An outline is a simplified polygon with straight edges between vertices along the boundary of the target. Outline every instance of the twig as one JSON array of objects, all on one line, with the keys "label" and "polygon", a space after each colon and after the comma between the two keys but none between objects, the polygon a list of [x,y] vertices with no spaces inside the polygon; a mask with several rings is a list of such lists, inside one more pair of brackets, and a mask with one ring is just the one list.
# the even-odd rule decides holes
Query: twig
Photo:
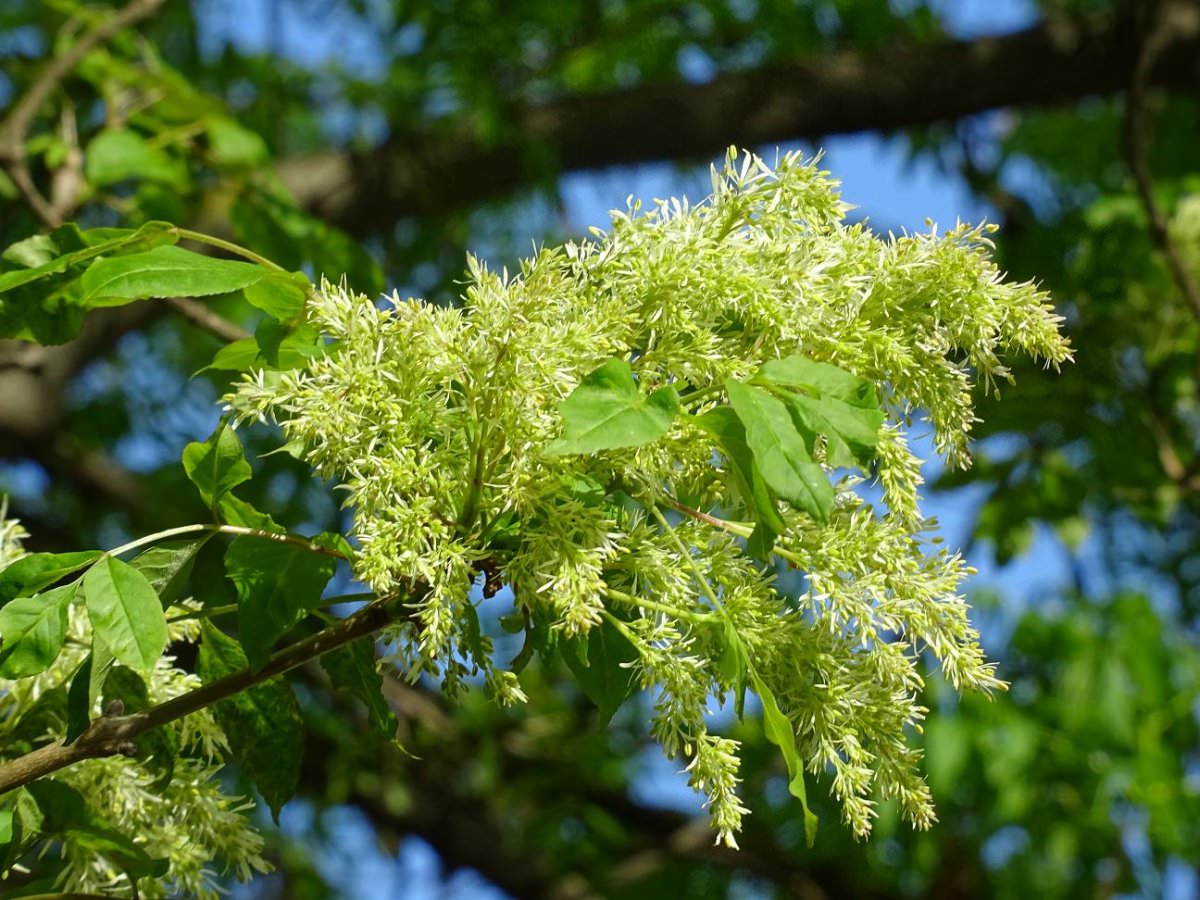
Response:
[{"label": "twig", "polygon": [[186,319],[225,341],[233,342],[247,338],[250,334],[232,322],[215,313],[202,303],[191,298],[177,297],[167,299],[166,303]]},{"label": "twig", "polygon": [[0,124],[0,161],[35,214],[50,228],[62,223],[63,214],[43,196],[32,179],[25,157],[25,141],[37,111],[67,75],[96,47],[104,43],[124,28],[150,16],[164,0],[133,0],[110,18],[87,32],[66,51],[53,57]]},{"label": "twig", "polygon": [[149,16],[162,4],[163,0],[133,0],[110,18],[86,33],[66,51],[52,58],[27,91],[16,103],[0,126],[0,157],[10,161],[24,156],[23,145],[36,112],[58,85],[91,50],[107,41],[122,29]]},{"label": "twig", "polygon": [[1175,37],[1177,29],[1171,17],[1164,12],[1165,4],[1153,1],[1144,8],[1144,33],[1140,42],[1128,91],[1122,133],[1123,151],[1139,197],[1148,219],[1151,237],[1163,256],[1174,281],[1196,316],[1200,320],[1200,286],[1192,276],[1170,235],[1168,219],[1154,196],[1153,178],[1148,159],[1148,149],[1151,139],[1146,107],[1146,97],[1152,74],[1158,62]]},{"label": "twig", "polygon": [[257,672],[246,668],[168,701],[132,714],[105,715],[93,721],[72,744],[57,741],[0,765],[0,795],[83,760],[131,753],[136,751],[135,739],[147,731],[174,721],[289,671],[328,652],[381,629],[407,615],[400,600],[392,597],[373,602],[349,617],[273,655],[265,666]]}]

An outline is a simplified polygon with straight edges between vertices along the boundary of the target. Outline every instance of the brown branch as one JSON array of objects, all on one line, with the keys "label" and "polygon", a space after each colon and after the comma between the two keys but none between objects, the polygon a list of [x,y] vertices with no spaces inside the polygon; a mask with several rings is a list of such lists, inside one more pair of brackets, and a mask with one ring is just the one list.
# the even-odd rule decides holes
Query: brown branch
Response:
[{"label": "brown branch", "polygon": [[232,342],[248,338],[250,334],[232,322],[215,313],[204,304],[192,298],[178,297],[166,299],[167,304],[182,316],[194,324],[208,331],[224,341]]},{"label": "brown branch", "polygon": [[[732,144],[752,146],[866,130],[907,128],[956,119],[997,108],[1071,103],[1088,96],[1120,93],[1129,85],[1139,47],[1123,15],[1104,20],[1055,18],[1011,35],[895,46],[872,53],[838,51],[764,69],[724,73],[708,83],[647,84],[626,90],[566,96],[547,103],[513,108],[509,133],[496,141],[471,132],[400,134],[384,145],[365,153],[331,152],[281,162],[278,171],[301,203],[336,225],[355,233],[379,232],[402,217],[434,214],[503,195],[546,174],[529,164],[531,158],[550,159],[564,171],[661,160],[711,156]],[[1169,46],[1150,66],[1148,79],[1156,85],[1194,85],[1200,56],[1200,39],[1184,16],[1173,16],[1168,26],[1178,30]]]},{"label": "brown branch", "polygon": [[74,743],[54,742],[0,765],[0,795],[83,760],[136,752],[135,739],[147,731],[176,720],[293,669],[332,650],[379,630],[406,615],[397,598],[381,598],[347,618],[273,655],[265,666],[257,672],[247,668],[141,712],[103,716],[93,721]]},{"label": "brown branch", "polygon": [[1122,132],[1123,151],[1135,184],[1137,193],[1147,217],[1151,236],[1163,257],[1175,283],[1196,317],[1200,320],[1200,287],[1188,269],[1170,234],[1168,218],[1154,195],[1154,183],[1148,157],[1151,140],[1149,119],[1146,108],[1147,95],[1156,66],[1180,39],[1181,35],[1194,36],[1200,33],[1200,10],[1194,3],[1165,0],[1154,2],[1147,1],[1140,9],[1146,19],[1138,30],[1140,43],[1128,90]]}]

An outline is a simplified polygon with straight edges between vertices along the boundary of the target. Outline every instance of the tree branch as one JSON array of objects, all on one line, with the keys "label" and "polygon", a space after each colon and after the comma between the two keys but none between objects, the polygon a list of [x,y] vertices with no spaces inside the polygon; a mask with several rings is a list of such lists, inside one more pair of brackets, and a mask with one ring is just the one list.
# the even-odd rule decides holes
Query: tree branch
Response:
[{"label": "tree branch", "polygon": [[[898,46],[870,54],[841,51],[760,70],[724,73],[711,82],[644,85],[633,89],[561,98],[550,103],[513,109],[509,136],[490,143],[473,132],[403,135],[365,153],[331,152],[280,162],[279,173],[300,202],[324,218],[353,233],[379,232],[403,217],[431,214],[500,196],[545,174],[528,163],[529,158],[551,158],[565,171],[657,160],[704,157],[734,144],[749,146],[875,129],[898,129],[957,119],[995,108],[1069,103],[1091,95],[1119,93],[1129,86],[1139,46],[1123,15],[1103,21],[1052,19],[1011,35]],[[1183,14],[1170,17],[1171,42],[1148,68],[1147,80],[1156,85],[1193,85],[1200,57],[1200,30]]]},{"label": "tree branch", "polygon": [[82,760],[136,752],[134,740],[147,731],[176,720],[291,670],[330,651],[381,629],[406,615],[399,599],[394,597],[379,599],[347,618],[273,655],[265,666],[257,672],[247,668],[168,701],[133,714],[106,715],[93,721],[73,744],[56,741],[0,765],[0,795]]},{"label": "tree branch", "polygon": [[1140,9],[1146,18],[1138,29],[1139,47],[1128,90],[1122,132],[1123,151],[1135,184],[1137,193],[1147,217],[1151,237],[1164,259],[1172,278],[1196,317],[1200,320],[1200,287],[1188,269],[1170,234],[1168,218],[1154,196],[1154,185],[1148,157],[1151,140],[1149,119],[1146,108],[1147,92],[1157,63],[1179,38],[1180,34],[1200,32],[1200,9],[1193,3],[1165,0],[1158,2],[1147,1]]},{"label": "tree branch", "polygon": [[251,336],[249,333],[232,322],[215,313],[204,304],[194,299],[185,297],[167,298],[166,303],[182,316],[191,322],[223,340],[229,342],[241,340]]},{"label": "tree branch", "polygon": [[25,141],[36,113],[65,77],[95,48],[106,42],[121,30],[149,16],[162,4],[163,0],[132,0],[114,15],[87,32],[65,51],[53,57],[0,124],[0,161],[38,217],[47,222],[62,216],[35,186],[25,160]]}]

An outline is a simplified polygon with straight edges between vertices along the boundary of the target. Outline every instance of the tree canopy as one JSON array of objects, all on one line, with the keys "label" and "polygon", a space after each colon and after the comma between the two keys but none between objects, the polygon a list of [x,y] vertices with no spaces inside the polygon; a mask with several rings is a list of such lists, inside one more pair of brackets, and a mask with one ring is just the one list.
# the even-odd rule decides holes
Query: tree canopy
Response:
[{"label": "tree canopy", "polygon": [[[249,896],[335,897],[350,889],[311,853],[362,855],[339,815],[392,851],[413,836],[432,846],[446,874],[468,868],[509,896],[1050,896],[1187,891],[1197,859],[1197,443],[1200,216],[1194,170],[1200,3],[1043,0],[1014,33],[960,36],[948,7],[869,1],[520,4],[277,1],[232,5],[11,2],[0,14],[6,107],[0,121],[0,489],[0,841],[6,896],[198,896],[243,879]],[[932,160],[993,208],[1000,222],[882,236],[854,219],[818,158],[775,145],[870,129],[904,133],[914,159]],[[712,167],[707,196],[630,203],[585,235],[570,233],[559,213],[566,174],[668,159],[691,177]],[[1033,599],[972,590],[972,558],[1027,559],[1030,551],[1067,558],[1075,582]],[[928,506],[980,497],[968,547],[945,546]],[[699,795],[683,805],[646,789],[660,747]],[[284,804],[311,815],[305,834],[272,825]],[[924,486],[920,455],[946,461]],[[262,46],[245,38],[261,15]]]}]

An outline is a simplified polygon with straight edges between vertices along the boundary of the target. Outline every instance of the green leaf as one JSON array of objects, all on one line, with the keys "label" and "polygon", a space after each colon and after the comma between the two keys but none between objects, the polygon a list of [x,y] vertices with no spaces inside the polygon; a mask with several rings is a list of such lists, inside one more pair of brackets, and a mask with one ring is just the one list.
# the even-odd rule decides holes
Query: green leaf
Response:
[{"label": "green leaf", "polygon": [[872,383],[831,364],[814,361],[804,356],[795,355],[765,363],[753,380],[786,387],[804,389],[819,397],[838,400],[855,407],[869,409],[878,407],[879,403],[875,389]]},{"label": "green leaf", "polygon": [[637,659],[637,650],[621,632],[607,620],[600,625],[594,626],[585,635],[561,642],[562,656],[584,693],[598,707],[600,724],[606,724],[625,700],[634,693],[637,686],[637,674],[631,663]]},{"label": "green leaf", "polygon": [[101,555],[100,551],[93,550],[57,554],[47,553],[36,553],[27,555],[0,571],[0,607],[19,596],[28,596],[91,564]]},{"label": "green leaf", "polygon": [[13,840],[13,822],[15,811],[13,808],[4,808],[0,810],[0,845],[6,846]]},{"label": "green leaf", "polygon": [[50,235],[38,234],[11,244],[0,254],[0,258],[21,268],[34,268],[47,264],[59,254],[58,247]]},{"label": "green leaf", "polygon": [[88,710],[95,710],[103,695],[103,686],[109,672],[116,663],[116,659],[108,646],[99,635],[93,634],[92,647],[92,663],[88,679]]},{"label": "green leaf", "polygon": [[182,596],[197,554],[212,535],[206,535],[196,539],[161,543],[145,551],[130,561],[131,565],[145,576],[159,597],[164,608],[168,607]]},{"label": "green leaf", "polygon": [[340,554],[348,560],[353,561],[355,554],[354,548],[344,536],[337,532],[327,531],[318,534],[309,539],[310,544],[324,548]]},{"label": "green leaf", "polygon": [[32,782],[26,787],[36,803],[43,818],[41,828],[45,834],[58,834],[73,826],[86,823],[94,816],[83,797],[78,791],[63,783],[50,778],[44,778]]},{"label": "green leaf", "polygon": [[588,374],[558,407],[563,419],[563,436],[549,444],[545,451],[552,456],[563,456],[629,447],[637,447],[657,440],[666,434],[679,410],[679,396],[671,386],[662,387],[647,397],[640,392],[628,362],[622,359],[612,359]]},{"label": "green leaf", "polygon": [[170,864],[167,858],[153,858],[140,846],[119,832],[102,823],[82,827],[70,828],[66,830],[73,843],[99,857],[105,858],[127,873],[134,880],[142,878],[160,878],[166,875]]},{"label": "green leaf", "polygon": [[263,139],[255,132],[243,127],[229,117],[215,116],[209,119],[206,130],[210,152],[215,162],[223,166],[260,167],[269,160],[269,151]]},{"label": "green leaf", "polygon": [[0,336],[50,344],[61,343],[77,335],[86,310],[80,278],[86,268],[97,256],[133,253],[178,240],[178,235],[173,226],[165,222],[147,222],[135,231],[130,229],[101,228],[82,230],[71,222],[54,230],[50,236],[55,248],[55,257],[33,268],[18,269],[0,274]]},{"label": "green leaf", "polygon": [[206,441],[189,443],[182,453],[182,463],[187,477],[195,485],[207,507],[214,508],[223,495],[239,484],[249,480],[252,476],[252,470],[245,458],[240,440],[232,428],[223,422]]},{"label": "green leaf", "polygon": [[312,552],[291,544],[255,537],[238,537],[230,545],[225,555],[226,573],[237,589],[239,601],[239,635],[252,669],[260,669],[267,661],[274,643],[296,625],[309,610],[319,606],[322,592],[335,571],[335,560],[328,556]]},{"label": "green leaf", "polygon": [[89,616],[95,633],[105,642],[117,660],[137,671],[148,671],[165,649],[168,637],[163,609],[158,596],[145,575],[130,565],[112,557],[104,557],[89,569],[82,580]]},{"label": "green leaf", "polygon": [[219,518],[226,524],[283,534],[287,531],[268,515],[258,510],[251,504],[235,496],[231,493],[225,493],[218,502],[217,507]]},{"label": "green leaf", "polygon": [[769,487],[782,498],[819,521],[826,522],[834,500],[834,492],[822,468],[811,459],[804,438],[797,429],[784,403],[764,390],[730,378],[726,385],[731,404],[746,429],[747,444],[752,452],[755,464]]},{"label": "green leaf", "polygon": [[800,800],[804,815],[806,843],[810,848],[814,844],[819,820],[808,806],[804,768],[796,744],[796,736],[790,720],[782,713],[772,692],[751,667],[749,673],[753,689],[762,702],[764,731],[768,740],[781,749],[789,775],[788,789],[790,794]]},{"label": "green leaf", "polygon": [[329,348],[316,326],[306,325],[290,329],[269,316],[260,322],[253,337],[244,338],[229,344],[219,350],[207,368],[216,370],[249,371],[268,368],[284,371],[303,367],[313,358],[327,353]]},{"label": "green leaf", "polygon": [[0,610],[0,676],[11,679],[26,677],[46,670],[56,660],[65,640],[68,623],[68,610],[75,597],[78,585],[76,581],[67,585],[49,590],[34,596],[15,599]]},{"label": "green leaf", "polygon": [[749,676],[749,664],[745,648],[736,629],[730,620],[724,618],[721,623],[723,646],[722,656],[718,659],[718,668],[723,684],[729,685],[733,693],[735,710],[739,719],[743,715],[745,693]]},{"label": "green leaf", "polygon": [[718,448],[728,464],[728,471],[736,491],[748,506],[752,504],[753,456],[747,443],[745,428],[740,419],[731,407],[722,404],[693,419],[694,423],[706,431],[716,439]]},{"label": "green leaf", "polygon": [[817,362],[802,356],[791,356],[764,364],[752,382],[787,389],[783,394],[799,430],[805,437],[810,453],[816,434],[825,435],[827,442],[827,457],[830,464],[838,467],[867,466],[874,457],[878,432],[884,421],[876,390],[870,382],[830,364]]},{"label": "green leaf", "polygon": [[[214,704],[214,713],[228,739],[234,758],[265,799],[277,823],[280,809],[294,793],[298,781],[304,737],[298,706],[289,686],[282,678],[275,677]],[[201,623],[202,637],[196,670],[206,685],[243,669],[248,664],[240,646],[208,621]]]},{"label": "green leaf", "polygon": [[129,129],[118,128],[104,130],[88,144],[85,151],[85,175],[88,181],[96,186],[105,186],[132,179],[155,181],[176,186],[187,177],[185,170],[163,150],[152,146],[139,134]]},{"label": "green leaf", "polygon": [[827,458],[830,464],[837,467],[850,467],[856,464],[866,468],[875,456],[879,430],[885,420],[882,411],[877,408],[866,408],[854,406],[835,399],[816,398],[803,394],[787,394],[784,398],[793,416],[793,420],[811,448],[815,434],[825,435],[827,442]]},{"label": "green leaf", "polygon": [[133,300],[150,298],[207,296],[241,290],[264,278],[268,272],[265,268],[249,263],[215,258],[173,246],[160,246],[147,252],[104,258],[93,263],[82,276],[83,300],[90,307],[117,305]]},{"label": "green leaf", "polygon": [[728,463],[730,476],[736,490],[748,507],[756,525],[747,543],[747,553],[764,562],[769,561],[775,540],[785,527],[782,517],[757,465],[747,442],[745,427],[735,411],[730,406],[718,406],[695,418],[694,422],[716,438],[718,448]]},{"label": "green leaf", "polygon": [[281,321],[287,321],[296,317],[303,309],[308,293],[308,278],[301,273],[294,275],[279,273],[269,273],[266,277],[245,288],[243,293],[248,303]]},{"label": "green leaf", "polygon": [[59,684],[40,694],[37,698],[20,716],[10,720],[11,725],[6,724],[5,745],[7,753],[15,753],[18,746],[23,753],[43,744],[48,733],[56,733],[65,717],[67,709],[67,689],[65,685]]},{"label": "green leaf", "polygon": [[11,867],[36,840],[42,829],[43,817],[33,797],[26,788],[22,787],[4,797],[5,808],[11,812],[11,836],[7,842],[8,846],[0,850],[0,875],[6,874]]},{"label": "green leaf", "polygon": [[94,651],[86,657],[73,676],[67,693],[67,711],[66,732],[63,742],[70,744],[80,736],[90,723],[93,710],[89,692],[94,655]]},{"label": "green leaf", "polygon": [[319,661],[336,689],[344,690],[362,702],[367,710],[370,723],[384,738],[394,739],[398,726],[397,719],[382,693],[382,679],[376,666],[375,643],[373,637],[365,637],[334,650],[322,656]]},{"label": "green leaf", "polygon": [[[248,371],[256,367],[255,363],[262,360],[258,344],[254,337],[247,337],[232,342],[220,348],[206,368],[210,369],[232,371]],[[262,361],[257,368],[261,368],[266,361]]]},{"label": "green leaf", "polygon": [[[72,267],[91,260],[106,253],[110,253],[135,240],[137,232],[123,229],[121,234],[95,244],[85,244],[78,249],[68,252],[62,252],[34,267],[18,269],[0,274],[0,294],[11,292],[18,288],[65,272]],[[80,230],[79,234],[88,234]]]}]

